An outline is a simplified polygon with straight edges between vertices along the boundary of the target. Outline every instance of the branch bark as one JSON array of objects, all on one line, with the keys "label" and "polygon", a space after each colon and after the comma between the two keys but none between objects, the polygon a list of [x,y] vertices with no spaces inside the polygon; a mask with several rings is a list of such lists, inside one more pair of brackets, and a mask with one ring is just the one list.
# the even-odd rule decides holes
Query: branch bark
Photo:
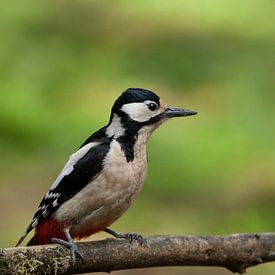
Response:
[{"label": "branch bark", "polygon": [[130,244],[127,240],[117,239],[107,239],[102,241],[86,242],[78,243],[79,249],[85,260],[84,265],[78,257],[76,264],[72,265],[68,249],[58,245],[49,245],[28,247],[8,248],[0,249],[0,274],[68,274],[94,272],[104,271],[109,272],[114,270],[138,268],[164,266],[215,266],[224,267],[233,272],[245,273],[246,268],[267,262],[275,261],[275,233],[264,233],[262,234],[237,234],[225,236],[208,236],[204,237],[188,236],[156,236],[145,238],[142,246],[136,241]]}]

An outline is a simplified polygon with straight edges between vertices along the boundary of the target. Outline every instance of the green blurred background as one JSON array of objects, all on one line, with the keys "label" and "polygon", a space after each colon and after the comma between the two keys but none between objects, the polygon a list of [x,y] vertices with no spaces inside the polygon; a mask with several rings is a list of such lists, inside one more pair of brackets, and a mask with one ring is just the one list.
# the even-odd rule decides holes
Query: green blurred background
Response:
[{"label": "green blurred background", "polygon": [[[224,0],[179,1],[133,0],[109,1],[104,0],[36,1],[26,1],[0,2],[0,146],[1,154],[0,177],[0,247],[14,246],[30,221],[35,210],[42,197],[68,158],[89,135],[107,122],[112,104],[122,91],[129,87],[141,87],[151,89],[156,92],[169,104],[193,109],[199,112],[198,116],[170,121],[155,133],[149,143],[149,172],[143,191],[133,206],[112,228],[123,232],[134,231],[144,234],[174,234],[211,235],[241,232],[260,232],[275,231],[274,209],[275,197],[275,107],[275,25],[274,20],[275,2],[267,0]],[[142,274],[231,274],[221,269],[208,268],[143,269]],[[249,269],[248,274],[275,274],[275,263]],[[141,274],[140,271],[131,271],[123,274]]]}]

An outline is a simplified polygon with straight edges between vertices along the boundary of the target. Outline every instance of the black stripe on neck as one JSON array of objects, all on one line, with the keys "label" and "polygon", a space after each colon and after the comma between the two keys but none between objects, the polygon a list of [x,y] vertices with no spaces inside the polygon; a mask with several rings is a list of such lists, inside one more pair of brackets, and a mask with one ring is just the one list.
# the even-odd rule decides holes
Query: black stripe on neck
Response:
[{"label": "black stripe on neck", "polygon": [[134,160],[134,146],[136,142],[138,134],[138,132],[142,126],[141,124],[135,121],[131,120],[129,120],[129,118],[126,114],[122,113],[121,115],[120,113],[121,122],[123,126],[125,129],[125,133],[124,135],[117,138],[117,140],[120,144],[123,151],[125,155],[127,162],[130,162]]}]

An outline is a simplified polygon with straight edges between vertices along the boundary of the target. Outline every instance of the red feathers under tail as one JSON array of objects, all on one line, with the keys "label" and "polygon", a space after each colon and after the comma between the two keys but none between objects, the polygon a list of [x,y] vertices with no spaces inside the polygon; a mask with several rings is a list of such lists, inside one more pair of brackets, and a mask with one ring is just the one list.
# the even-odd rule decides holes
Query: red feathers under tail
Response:
[{"label": "red feathers under tail", "polygon": [[64,233],[65,224],[61,223],[50,217],[37,226],[35,230],[35,234],[32,238],[27,244],[27,246],[40,245],[47,244],[51,243],[51,239],[54,238],[63,239],[61,240],[66,240],[66,237]]}]

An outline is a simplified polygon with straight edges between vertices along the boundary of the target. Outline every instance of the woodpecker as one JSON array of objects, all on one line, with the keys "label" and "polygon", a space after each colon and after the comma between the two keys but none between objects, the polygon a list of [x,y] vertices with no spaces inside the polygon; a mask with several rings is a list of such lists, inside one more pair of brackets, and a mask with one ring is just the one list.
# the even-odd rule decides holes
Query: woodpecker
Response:
[{"label": "woodpecker", "polygon": [[108,227],[121,216],[129,207],[141,189],[146,176],[147,166],[147,155],[146,144],[153,131],[164,122],[173,117],[190,116],[198,113],[190,110],[169,107],[153,92],[145,89],[137,88],[129,88],[118,97],[112,108],[110,119],[108,124],[90,136],[70,158],[43,198],[36,211],[30,224],[16,246],[20,244],[31,230],[35,229],[34,235],[27,245],[39,245],[51,243],[59,243],[70,249],[71,259],[74,263],[77,255],[81,256],[74,241],[87,237],[99,231],[104,231],[118,238],[128,238],[131,242],[134,238],[142,244],[142,236],[134,233],[121,234],[112,230]]}]

